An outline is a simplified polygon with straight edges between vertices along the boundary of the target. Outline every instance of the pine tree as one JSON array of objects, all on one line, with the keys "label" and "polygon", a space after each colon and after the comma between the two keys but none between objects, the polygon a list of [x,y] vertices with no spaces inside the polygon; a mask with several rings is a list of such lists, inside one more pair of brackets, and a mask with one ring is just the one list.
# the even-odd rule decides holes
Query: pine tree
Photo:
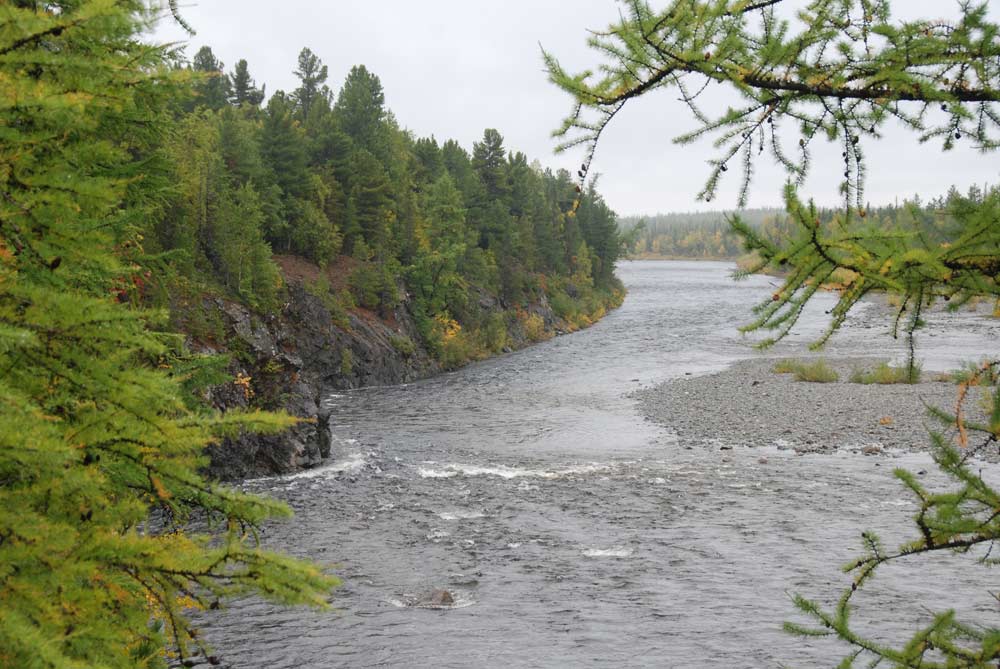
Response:
[{"label": "pine tree", "polygon": [[[767,302],[755,308],[756,320],[744,329],[777,331],[768,344],[790,332],[807,302],[836,270],[848,274],[822,345],[860,299],[876,290],[901,298],[895,328],[909,334],[912,370],[914,343],[925,309],[944,300],[954,309],[976,297],[1000,298],[1000,192],[951,202],[950,211],[956,225],[939,240],[916,230],[870,225],[864,202],[864,143],[894,118],[916,133],[920,140],[939,139],[944,151],[963,141],[985,151],[1000,147],[1000,26],[988,20],[988,3],[960,2],[955,20],[893,21],[888,0],[816,0],[800,11],[796,24],[779,17],[783,0],[755,2],[703,2],[676,0],[660,11],[639,0],[629,0],[627,16],[589,41],[604,57],[599,76],[568,74],[550,54],[545,55],[552,82],[573,96],[576,105],[558,133],[566,138],[562,148],[583,144],[590,148],[580,176],[584,179],[600,135],[628,101],[659,89],[675,89],[690,107],[699,129],[678,138],[680,144],[714,134],[721,149],[700,197],[708,201],[731,164],[742,171],[741,205],[745,203],[756,158],[765,151],[789,172],[785,201],[794,230],[774,241],[737,219],[732,226],[762,259],[753,271],[769,266],[785,271],[784,283]],[[982,564],[996,564],[989,551],[1000,539],[1000,493],[970,469],[969,456],[1000,439],[1000,394],[995,390],[1000,362],[987,361],[960,386],[958,413],[935,412],[951,431],[932,435],[934,458],[955,486],[943,492],[929,491],[908,471],[896,474],[917,498],[916,538],[894,551],[884,548],[872,532],[862,534],[864,555],[845,568],[855,576],[832,612],[798,596],[795,605],[819,623],[818,628],[789,624],[787,630],[807,636],[835,635],[853,648],[840,667],[852,667],[861,658],[902,667],[984,667],[1000,660],[1000,629],[978,621],[963,624],[951,610],[935,614],[903,644],[891,645],[851,625],[855,598],[883,565],[904,557],[950,552],[961,555],[979,547]],[[844,210],[824,224],[815,205],[802,203],[797,191],[810,167],[810,144],[821,138],[841,144],[844,164]],[[713,116],[698,107],[699,94],[713,81],[732,87],[745,103]],[[992,385],[986,424],[970,425],[960,407],[971,384]]]},{"label": "pine tree", "polygon": [[[63,2],[0,4],[0,240],[0,442],[0,664],[9,667],[164,667],[168,643],[174,658],[187,659],[202,646],[185,613],[191,606],[215,607],[220,599],[253,591],[276,601],[323,606],[333,580],[310,565],[260,549],[254,530],[268,517],[288,515],[286,506],[213,485],[199,476],[205,444],[244,429],[276,431],[290,424],[287,416],[232,412],[222,415],[191,409],[178,361],[179,340],[157,331],[162,314],[135,310],[125,298],[143,282],[136,269],[143,248],[129,205],[150,197],[149,162],[134,159],[150,152],[169,121],[165,114],[182,78],[166,65],[164,52],[139,41],[152,17],[143,1],[74,0]],[[212,535],[190,531],[187,521],[195,517],[209,521]]]},{"label": "pine tree", "polygon": [[264,90],[257,88],[254,81],[249,74],[248,63],[244,58],[238,61],[234,71],[230,76],[230,84],[232,92],[232,101],[234,105],[241,106],[248,105],[254,107],[258,107],[262,102],[265,96]]},{"label": "pine tree", "polygon": [[449,176],[444,173],[432,183],[424,196],[423,209],[426,221],[419,235],[420,240],[418,253],[408,271],[408,283],[415,294],[420,315],[425,321],[439,314],[448,314],[454,300],[464,295],[466,286],[458,272],[459,264],[466,250],[465,235],[465,211],[460,193]]},{"label": "pine tree", "polygon": [[495,129],[485,129],[482,141],[473,144],[472,165],[484,186],[487,201],[504,199],[510,194],[510,188],[507,178],[506,152],[502,135]]},{"label": "pine tree", "polygon": [[391,185],[380,162],[369,152],[360,148],[354,154],[352,160],[352,174],[349,183],[349,197],[352,228],[360,233],[368,247],[378,255],[383,256],[389,251],[388,244],[390,237],[389,224],[392,202],[390,197]]},{"label": "pine tree", "polygon": [[293,73],[300,79],[301,85],[292,93],[294,98],[300,118],[308,118],[312,105],[321,97],[328,97],[329,91],[324,84],[328,77],[328,69],[310,49],[303,48],[298,57],[298,69]]},{"label": "pine tree", "polygon": [[385,124],[386,116],[384,92],[379,78],[368,71],[364,65],[358,65],[351,69],[338,95],[334,109],[340,120],[340,127],[360,148],[364,148],[380,159],[384,158],[388,149],[385,134]]},{"label": "pine tree", "polygon": [[224,64],[216,58],[211,48],[203,45],[198,51],[192,60],[192,70],[205,76],[196,86],[198,96],[195,104],[214,109],[219,109],[227,105],[232,94],[230,79],[223,73]]}]

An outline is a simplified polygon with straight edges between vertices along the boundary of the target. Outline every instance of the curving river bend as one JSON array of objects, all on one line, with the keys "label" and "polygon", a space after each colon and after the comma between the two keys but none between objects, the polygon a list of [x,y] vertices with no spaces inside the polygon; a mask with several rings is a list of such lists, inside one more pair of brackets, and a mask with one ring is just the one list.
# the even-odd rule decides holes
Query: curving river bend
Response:
[{"label": "curving river bend", "polygon": [[[790,451],[740,449],[722,452],[708,445],[679,443],[669,430],[646,421],[637,413],[629,391],[689,373],[706,373],[756,354],[736,331],[754,303],[774,289],[763,276],[735,284],[723,263],[629,262],[618,269],[630,292],[624,305],[589,329],[423,382],[332,395],[334,463],[296,476],[248,482],[246,488],[284,499],[295,508],[295,519],[268,527],[264,543],[331,565],[344,582],[327,613],[285,609],[248,599],[204,620],[205,635],[231,667],[703,667],[834,666],[844,649],[826,640],[805,642],[781,632],[782,620],[797,619],[789,599],[791,591],[833,602],[846,581],[837,568],[855,554],[860,530],[875,529],[893,546],[914,506],[891,477],[892,466],[928,469],[927,456],[901,454],[891,459],[845,454],[797,457]],[[969,559],[960,567],[941,559],[916,582],[902,567],[887,573],[860,600],[859,620],[877,624],[887,640],[927,616],[914,602],[957,607],[980,618],[997,616],[982,573]],[[934,338],[923,351],[929,367],[946,368],[979,354],[982,342],[955,334]],[[838,354],[881,354],[895,343],[867,328],[851,326],[834,342]],[[822,295],[795,338],[772,356],[799,350],[821,330],[829,296]],[[450,590],[456,601],[447,608],[413,606],[434,589]]]}]

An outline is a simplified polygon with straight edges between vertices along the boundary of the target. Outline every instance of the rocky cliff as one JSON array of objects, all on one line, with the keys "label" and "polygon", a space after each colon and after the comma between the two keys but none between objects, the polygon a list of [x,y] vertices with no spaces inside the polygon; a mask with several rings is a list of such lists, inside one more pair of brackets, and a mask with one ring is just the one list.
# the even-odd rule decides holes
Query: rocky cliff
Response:
[{"label": "rocky cliff", "polygon": [[[363,310],[352,311],[338,325],[323,300],[307,290],[301,282],[290,282],[281,309],[265,314],[254,312],[245,305],[215,296],[203,298],[199,309],[189,311],[183,326],[189,334],[189,344],[195,352],[228,353],[233,358],[228,371],[236,381],[209,389],[208,400],[218,409],[254,406],[272,410],[281,409],[307,420],[278,436],[247,435],[209,447],[211,476],[227,480],[292,471],[317,465],[329,455],[329,430],[321,399],[332,390],[408,382],[435,373],[439,368],[420,347],[400,347],[398,341],[419,341],[405,302],[389,318],[381,319]],[[212,320],[210,329],[190,322],[192,318]],[[207,328],[221,337],[202,335]]]},{"label": "rocky cliff", "polygon": [[[377,314],[359,308],[335,315],[326,300],[308,288],[308,281],[286,275],[285,299],[279,309],[266,313],[255,312],[243,304],[217,296],[206,296],[182,310],[179,325],[188,335],[189,346],[197,353],[228,353],[232,359],[228,371],[235,381],[208,389],[207,400],[218,409],[257,407],[270,410],[282,410],[306,420],[278,436],[248,434],[210,446],[209,475],[224,481],[289,472],[316,466],[330,455],[329,416],[323,405],[324,396],[336,390],[410,382],[442,371],[423,346],[406,298],[390,313]],[[531,339],[500,299],[483,292],[478,298],[480,309],[504,314],[512,324],[507,351],[531,344]],[[556,316],[544,298],[526,311],[544,323],[546,333],[557,334],[570,327]]]}]

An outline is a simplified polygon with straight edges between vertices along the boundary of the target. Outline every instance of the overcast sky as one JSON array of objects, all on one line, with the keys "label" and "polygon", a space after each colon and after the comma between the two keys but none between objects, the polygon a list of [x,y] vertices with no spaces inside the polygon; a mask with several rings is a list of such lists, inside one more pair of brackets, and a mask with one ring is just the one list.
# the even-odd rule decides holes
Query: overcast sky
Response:
[{"label": "overcast sky", "polygon": [[[258,84],[266,83],[268,92],[295,89],[296,54],[307,45],[330,68],[328,84],[336,93],[351,66],[362,63],[381,78],[388,105],[401,125],[417,135],[457,140],[468,149],[490,126],[502,132],[508,149],[519,150],[549,166],[576,169],[583,150],[555,156],[551,133],[570,109],[570,99],[546,81],[539,45],[554,53],[571,72],[591,66],[595,58],[585,46],[588,29],[602,29],[616,18],[619,6],[615,0],[509,0],[503,1],[459,0],[310,1],[200,0],[182,5],[182,15],[198,33],[189,39],[169,18],[162,22],[154,38],[159,41],[188,41],[188,56],[207,43],[228,69],[245,57]],[[601,174],[600,189],[611,206],[622,215],[735,207],[738,170],[730,170],[717,199],[709,205],[695,200],[709,172],[705,161],[714,155],[709,141],[683,147],[672,144],[671,138],[694,127],[690,115],[672,91],[661,91],[630,103],[605,134],[592,170]],[[912,134],[890,131],[884,141],[867,146],[869,161],[867,196],[874,205],[917,193],[928,198],[942,193],[953,183],[962,186],[1000,180],[1000,155],[983,155],[963,146],[943,155],[938,144],[917,145]],[[814,154],[814,171],[803,193],[824,204],[836,204],[842,165],[839,147],[830,145]],[[748,206],[778,205],[784,174],[761,161]],[[948,17],[958,3],[942,0],[896,0],[907,16]]]}]

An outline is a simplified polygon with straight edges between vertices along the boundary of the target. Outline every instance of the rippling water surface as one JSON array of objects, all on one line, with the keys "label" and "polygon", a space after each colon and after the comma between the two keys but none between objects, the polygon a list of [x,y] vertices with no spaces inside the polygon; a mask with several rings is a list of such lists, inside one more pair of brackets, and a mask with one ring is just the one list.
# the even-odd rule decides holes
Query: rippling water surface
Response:
[{"label": "rippling water surface", "polygon": [[[781,632],[781,621],[795,618],[788,594],[795,591],[832,602],[845,582],[837,567],[855,554],[861,529],[885,529],[888,542],[896,541],[914,507],[891,477],[892,466],[928,468],[928,458],[907,454],[891,460],[847,454],[797,457],[789,451],[720,450],[704,444],[688,444],[637,414],[629,391],[674,377],[717,370],[737,359],[758,355],[736,331],[753,303],[773,290],[767,277],[734,284],[722,263],[623,263],[618,272],[630,290],[625,305],[590,329],[426,381],[405,386],[361,390],[331,396],[335,453],[330,466],[289,477],[251,481],[246,487],[287,500],[297,512],[294,520],[268,527],[265,543],[330,565],[344,581],[329,612],[282,609],[256,600],[244,600],[205,621],[205,634],[232,667],[704,667],[833,666],[840,647],[823,640],[806,643]],[[892,571],[860,599],[860,621],[876,606],[881,616],[872,620],[890,638],[926,614],[912,602],[952,605],[981,616],[996,615],[981,574],[970,561],[957,570],[946,559],[918,582]],[[945,367],[980,354],[984,341],[941,325],[926,337],[924,352],[931,366]],[[855,324],[835,341],[835,350],[856,355],[899,351],[883,330]],[[800,349],[821,330],[831,297],[822,295],[795,338],[774,355]],[[444,607],[428,603],[429,592],[447,589],[456,601]]]}]

